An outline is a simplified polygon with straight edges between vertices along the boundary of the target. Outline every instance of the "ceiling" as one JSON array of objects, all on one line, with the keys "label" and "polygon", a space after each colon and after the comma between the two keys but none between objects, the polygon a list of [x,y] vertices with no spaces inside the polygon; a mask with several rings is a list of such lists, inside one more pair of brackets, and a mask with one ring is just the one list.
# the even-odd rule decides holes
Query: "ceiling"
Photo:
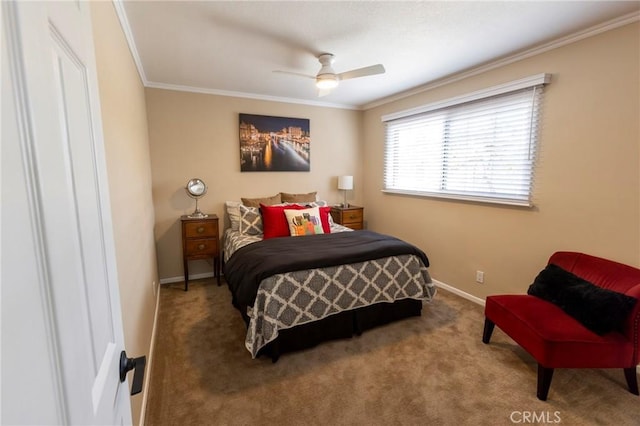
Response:
[{"label": "ceiling", "polygon": [[[550,45],[552,41],[576,39],[588,33],[635,20],[640,16],[640,1],[371,1],[176,1],[133,1],[119,0],[116,4],[128,34],[145,86],[170,88],[244,97],[359,109],[370,107],[390,97],[420,90],[431,84],[464,72],[470,72]],[[335,54],[334,70],[338,73],[379,63],[384,65],[387,73],[344,81],[328,95],[318,98],[313,79],[273,72],[277,70],[316,75],[320,68],[317,56],[325,52]]]}]

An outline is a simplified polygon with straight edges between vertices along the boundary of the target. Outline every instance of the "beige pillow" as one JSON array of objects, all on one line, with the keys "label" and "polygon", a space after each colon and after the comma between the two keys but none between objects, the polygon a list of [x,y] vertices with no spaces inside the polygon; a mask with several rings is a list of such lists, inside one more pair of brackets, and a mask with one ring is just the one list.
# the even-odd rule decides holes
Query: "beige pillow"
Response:
[{"label": "beige pillow", "polygon": [[267,205],[273,205],[282,203],[280,193],[270,197],[258,198],[241,198],[242,204],[247,207],[255,207],[259,208],[261,203]]},{"label": "beige pillow", "polygon": [[280,195],[283,203],[287,202],[291,203],[310,202],[316,202],[316,196],[317,192],[313,192],[305,194],[293,194],[281,192]]}]

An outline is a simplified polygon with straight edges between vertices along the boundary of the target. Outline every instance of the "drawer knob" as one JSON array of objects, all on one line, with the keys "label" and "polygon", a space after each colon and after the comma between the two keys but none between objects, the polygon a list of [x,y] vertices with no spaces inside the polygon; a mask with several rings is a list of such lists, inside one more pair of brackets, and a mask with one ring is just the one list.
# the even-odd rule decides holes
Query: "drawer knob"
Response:
[{"label": "drawer knob", "polygon": [[205,244],[199,244],[198,247],[199,250],[203,250],[206,246]]},{"label": "drawer knob", "polygon": [[203,226],[201,226],[197,228],[197,233],[203,233],[205,229]]}]

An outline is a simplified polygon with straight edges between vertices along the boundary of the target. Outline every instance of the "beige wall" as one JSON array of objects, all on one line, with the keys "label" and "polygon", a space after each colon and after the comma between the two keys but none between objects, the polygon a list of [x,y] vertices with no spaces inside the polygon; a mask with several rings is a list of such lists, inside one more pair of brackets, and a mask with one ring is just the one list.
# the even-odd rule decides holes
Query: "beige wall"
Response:
[{"label": "beige wall", "polygon": [[[433,278],[479,297],[504,292],[524,293],[538,271],[543,268],[549,255],[556,250],[575,250],[609,258],[632,265],[640,265],[640,33],[637,22],[491,71],[366,111],[364,118],[364,174],[366,178],[364,201],[370,228],[407,239],[425,250],[431,262]],[[539,159],[536,171],[533,209],[502,207],[493,205],[381,194],[384,145],[382,115],[452,97],[542,72],[552,73],[552,83],[547,87],[543,109]],[[475,270],[485,271],[485,284],[475,284]]]},{"label": "beige wall", "polygon": [[[149,355],[156,300],[153,284],[158,282],[155,249],[153,237],[154,214],[151,193],[151,179],[146,110],[143,86],[137,72],[112,2],[94,2],[91,6],[105,145],[112,212],[126,350],[129,356]],[[143,394],[131,398],[134,425],[140,422]]]},{"label": "beige wall", "polygon": [[[190,178],[199,177],[208,185],[208,192],[198,203],[204,213],[216,213],[221,219],[220,233],[223,229],[224,201],[229,200],[240,200],[240,197],[267,196],[282,192],[298,193],[316,191],[321,198],[333,203],[339,202],[343,196],[337,191],[337,176],[347,174],[354,176],[354,189],[349,201],[357,205],[362,198],[362,160],[361,156],[362,112],[213,95],[147,88],[146,97],[153,182],[153,198],[156,217],[155,232],[158,260],[159,276],[165,282],[181,278],[183,273],[182,265],[180,215],[192,213],[196,202],[185,194],[184,186]],[[310,119],[311,143],[311,172],[240,172],[239,135],[239,113],[304,118]],[[211,272],[211,265],[204,261],[190,262],[190,275]]]}]

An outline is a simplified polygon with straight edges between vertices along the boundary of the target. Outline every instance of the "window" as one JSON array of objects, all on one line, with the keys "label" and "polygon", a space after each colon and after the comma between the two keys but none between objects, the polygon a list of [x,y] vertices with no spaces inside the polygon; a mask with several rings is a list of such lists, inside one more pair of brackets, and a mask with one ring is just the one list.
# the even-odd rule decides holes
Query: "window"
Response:
[{"label": "window", "polygon": [[531,206],[531,193],[538,128],[538,120],[544,84],[549,83],[550,75],[542,74],[489,89],[411,110],[383,116],[386,127],[384,181],[383,192],[440,197],[527,206]]}]

